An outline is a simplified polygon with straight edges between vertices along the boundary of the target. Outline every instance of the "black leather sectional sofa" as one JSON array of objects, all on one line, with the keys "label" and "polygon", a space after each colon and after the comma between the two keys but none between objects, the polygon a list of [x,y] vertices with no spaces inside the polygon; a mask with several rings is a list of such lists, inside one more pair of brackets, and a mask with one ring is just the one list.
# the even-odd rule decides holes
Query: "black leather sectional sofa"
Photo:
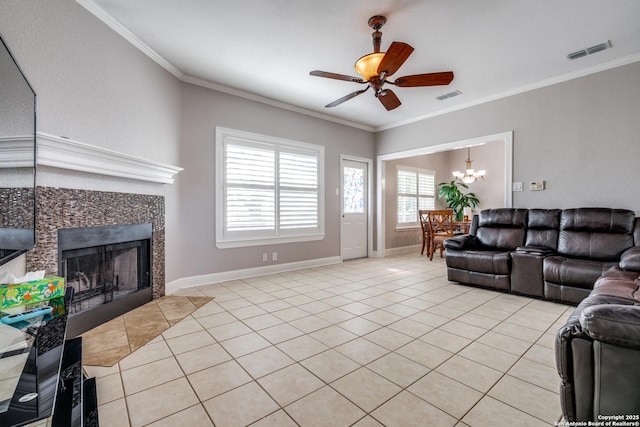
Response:
[{"label": "black leather sectional sofa", "polygon": [[560,397],[564,421],[586,426],[589,421],[598,422],[614,421],[635,423],[640,421],[640,225],[633,211],[605,208],[561,209],[498,209],[482,211],[474,220],[469,235],[456,237],[445,241],[448,276],[450,280],[579,305],[556,334],[556,362],[560,379]]},{"label": "black leather sectional sofa", "polygon": [[483,210],[474,218],[469,234],[445,240],[447,272],[449,280],[563,302],[577,304],[589,295],[596,280],[612,267],[618,266],[621,258],[628,252],[640,251],[640,227],[633,211],[621,209],[600,208],[556,209],[525,209],[508,208]]}]

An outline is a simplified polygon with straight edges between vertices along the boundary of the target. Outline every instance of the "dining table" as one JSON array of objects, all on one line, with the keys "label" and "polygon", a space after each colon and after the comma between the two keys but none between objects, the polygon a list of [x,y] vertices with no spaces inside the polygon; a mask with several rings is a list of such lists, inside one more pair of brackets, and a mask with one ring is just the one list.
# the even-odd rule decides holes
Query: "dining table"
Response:
[{"label": "dining table", "polygon": [[467,234],[469,233],[472,222],[470,219],[464,219],[462,220],[454,220],[453,222],[454,230],[461,231],[462,231],[462,234]]}]

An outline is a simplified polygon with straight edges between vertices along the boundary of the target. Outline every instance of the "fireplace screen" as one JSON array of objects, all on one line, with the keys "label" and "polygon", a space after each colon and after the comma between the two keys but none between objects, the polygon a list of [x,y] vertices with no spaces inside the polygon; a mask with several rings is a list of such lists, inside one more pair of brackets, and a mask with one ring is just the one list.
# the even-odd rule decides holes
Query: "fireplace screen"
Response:
[{"label": "fireplace screen", "polygon": [[146,241],[137,241],[66,251],[62,252],[63,269],[67,285],[74,288],[74,297],[69,309],[71,315],[111,302],[128,294],[149,286],[149,269],[144,264],[144,260],[148,259],[148,250]]},{"label": "fireplace screen", "polygon": [[74,294],[69,306],[69,319],[67,333],[71,336],[76,336],[90,329],[151,300],[152,264],[152,223],[62,229],[58,230],[58,257],[59,275],[64,276],[67,287],[73,288]]}]

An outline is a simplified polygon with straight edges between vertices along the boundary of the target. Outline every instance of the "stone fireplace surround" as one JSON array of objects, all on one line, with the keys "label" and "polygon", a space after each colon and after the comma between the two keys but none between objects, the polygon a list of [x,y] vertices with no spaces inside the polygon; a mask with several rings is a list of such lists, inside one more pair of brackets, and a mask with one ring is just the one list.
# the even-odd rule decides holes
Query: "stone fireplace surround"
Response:
[{"label": "stone fireplace surround", "polygon": [[163,196],[46,187],[38,186],[36,190],[36,247],[26,254],[27,271],[45,270],[46,275],[58,275],[58,229],[69,228],[151,223],[153,227],[152,248],[152,298],[157,298],[165,295],[165,209]]}]

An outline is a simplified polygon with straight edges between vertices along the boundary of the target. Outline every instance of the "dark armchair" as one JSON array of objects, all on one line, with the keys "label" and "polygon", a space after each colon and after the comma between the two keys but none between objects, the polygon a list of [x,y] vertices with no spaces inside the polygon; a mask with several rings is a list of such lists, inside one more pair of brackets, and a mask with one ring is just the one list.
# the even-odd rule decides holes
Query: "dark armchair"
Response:
[{"label": "dark armchair", "polygon": [[511,262],[510,253],[525,243],[525,230],[528,210],[524,209],[488,209],[482,211],[474,218],[469,234],[448,239],[444,243],[446,252],[448,279],[457,282],[504,290],[510,290],[510,282]]}]

